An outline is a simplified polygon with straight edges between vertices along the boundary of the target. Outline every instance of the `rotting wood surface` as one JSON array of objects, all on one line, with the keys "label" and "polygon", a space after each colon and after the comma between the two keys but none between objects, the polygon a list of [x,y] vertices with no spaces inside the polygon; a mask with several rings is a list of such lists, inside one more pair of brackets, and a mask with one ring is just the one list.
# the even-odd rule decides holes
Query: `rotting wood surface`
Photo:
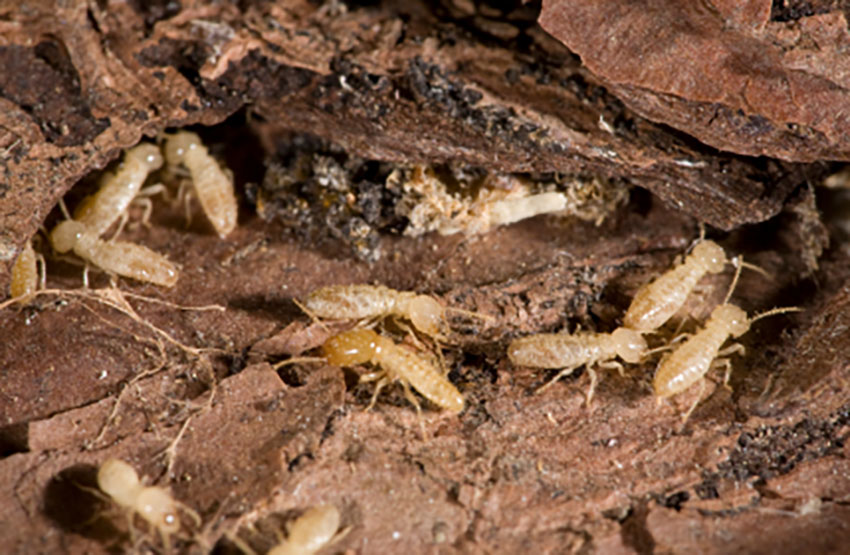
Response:
[{"label": "rotting wood surface", "polygon": [[[29,308],[4,310],[0,319],[0,447],[0,543],[15,552],[104,552],[129,545],[123,518],[111,512],[89,523],[101,504],[76,485],[92,486],[95,467],[109,456],[122,457],[203,515],[194,545],[179,543],[180,551],[195,552],[226,544],[223,533],[272,513],[286,520],[318,502],[336,503],[350,532],[333,550],[361,552],[620,552],[839,551],[846,543],[847,498],[850,493],[847,463],[847,280],[848,254],[842,215],[821,224],[811,191],[803,188],[775,221],[716,237],[730,253],[743,253],[774,277],[745,272],[733,299],[750,313],[781,305],[800,305],[806,312],[757,323],[744,339],[748,356],[734,359],[733,392],[714,386],[682,431],[679,418],[694,396],[658,408],[649,388],[654,363],[629,368],[625,377],[604,373],[591,411],[582,406],[588,376],[580,371],[538,396],[532,393],[549,374],[511,367],[503,352],[511,337],[577,326],[609,331],[615,327],[637,286],[667,268],[697,235],[696,221],[640,191],[602,226],[542,217],[478,237],[381,238],[388,256],[373,264],[355,261],[344,249],[299,242],[278,225],[267,225],[245,209],[238,229],[224,241],[212,234],[198,212],[186,230],[180,209],[157,204],[152,228],[129,230],[125,235],[183,264],[181,280],[172,291],[121,281],[120,289],[190,306],[220,304],[226,311],[187,311],[127,298],[142,318],[189,346],[213,349],[198,356],[170,346],[161,352],[147,329],[98,303],[40,297]],[[267,364],[322,340],[306,331],[309,321],[291,302],[318,286],[372,282],[437,294],[445,303],[489,316],[490,320],[457,319],[445,353],[452,380],[467,397],[468,409],[457,418],[425,410],[426,439],[420,438],[416,414],[396,386],[388,389],[372,412],[362,412],[373,389],[356,385],[356,371],[306,364],[273,372]],[[39,188],[17,197],[36,224],[75,179],[103,158],[56,177],[49,195]],[[705,281],[686,311],[702,322],[727,288],[731,270]],[[205,16],[153,12],[141,33],[156,34],[217,13],[186,4]],[[71,289],[80,286],[79,268],[49,260],[49,287]],[[196,119],[156,119],[150,131],[194,121],[213,123],[236,106],[219,111],[201,106]],[[234,122],[205,136],[225,150],[245,148],[232,133]],[[339,139],[354,152],[376,155],[362,130]],[[327,21],[361,17],[378,18],[373,11],[350,10]],[[324,120],[295,101],[305,124]],[[715,154],[718,165],[752,163]],[[435,150],[457,136],[427,139]],[[784,193],[758,219],[780,209]],[[829,200],[833,208],[848,200],[836,192]],[[823,255],[825,230],[836,242]],[[12,242],[19,244],[27,234],[18,227]],[[690,184],[697,192],[710,185],[697,179]],[[654,136],[664,132],[636,118]],[[125,5],[125,18],[143,19]],[[314,7],[290,13],[303,19]],[[95,276],[94,287],[106,286],[106,278]],[[426,160],[437,156],[423,147]]]},{"label": "rotting wood surface", "polygon": [[[132,3],[103,8],[95,2],[56,7],[54,2],[33,2],[27,11],[2,7],[0,62],[7,69],[0,78],[0,146],[4,182],[0,190],[0,285],[6,287],[9,268],[24,240],[32,236],[60,197],[87,171],[100,168],[126,148],[171,126],[217,123],[246,103],[255,115],[285,127],[322,136],[363,157],[387,160],[460,161],[500,171],[557,171],[621,177],[706,222],[725,229],[775,216],[787,194],[802,178],[802,167],[769,160],[757,160],[715,152],[633,114],[595,80],[564,47],[539,29],[532,6],[518,6],[504,13],[485,10],[478,16],[457,8],[408,3],[403,11],[388,5],[347,10],[329,3],[320,8],[303,0],[281,4],[259,2],[241,12],[233,6],[196,1],[144,8]],[[806,176],[815,179],[817,170],[809,167]]]}]

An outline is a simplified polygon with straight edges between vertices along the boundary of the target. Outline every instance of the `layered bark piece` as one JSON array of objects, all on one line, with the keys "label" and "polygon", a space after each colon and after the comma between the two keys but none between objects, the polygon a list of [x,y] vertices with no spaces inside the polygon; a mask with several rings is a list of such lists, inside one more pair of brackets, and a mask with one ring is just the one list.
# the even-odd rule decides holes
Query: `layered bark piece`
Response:
[{"label": "layered bark piece", "polygon": [[821,159],[850,160],[850,64],[847,7],[841,8],[834,2],[772,2],[765,0],[692,2],[676,0],[578,2],[573,0],[544,0],[540,26],[581,56],[583,63],[629,106],[644,117],[672,126],[722,150],[757,156],[761,155],[806,162]]},{"label": "layered bark piece", "polygon": [[[68,188],[89,170],[103,166],[123,149],[170,126],[216,123],[248,102],[253,113],[273,127],[314,133],[365,159],[434,163],[452,160],[498,172],[556,172],[626,179],[707,222],[726,229],[775,215],[789,189],[802,179],[800,167],[771,161],[758,161],[716,153],[637,116],[597,83],[569,52],[534,25],[536,14],[524,8],[496,14],[482,9],[474,15],[421,3],[374,5],[344,10],[303,1],[286,4],[257,3],[245,8],[199,1],[161,9],[142,9],[138,4],[55,6],[50,2],[34,3],[26,14],[9,8],[4,14],[0,59],[12,66],[24,63],[35,71],[6,72],[0,79],[0,160],[5,184],[0,189],[0,286],[6,287],[8,271],[21,247]],[[275,150],[273,139],[265,147]]]}]

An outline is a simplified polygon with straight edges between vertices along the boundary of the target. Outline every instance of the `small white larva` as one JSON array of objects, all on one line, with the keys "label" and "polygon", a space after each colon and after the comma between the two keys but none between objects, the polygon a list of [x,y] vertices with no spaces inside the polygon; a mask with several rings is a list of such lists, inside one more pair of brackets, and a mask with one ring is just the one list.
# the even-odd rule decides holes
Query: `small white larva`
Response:
[{"label": "small white larva", "polygon": [[215,159],[210,155],[197,134],[185,131],[181,131],[168,137],[165,144],[165,158],[170,165],[183,165],[189,170],[195,191],[204,212],[219,236],[223,238],[233,231],[237,223],[238,209],[232,178],[224,172]]},{"label": "small white larva", "polygon": [[163,163],[163,158],[158,147],[149,143],[142,143],[126,151],[122,165],[115,174],[107,174],[97,192],[85,198],[75,210],[74,219],[83,224],[98,236],[106,232],[117,219],[125,215],[130,204],[138,194],[149,173],[160,168]]},{"label": "small white larva", "polygon": [[587,404],[591,402],[598,379],[593,366],[616,369],[622,374],[623,366],[614,359],[618,356],[628,363],[638,363],[647,352],[647,345],[641,333],[627,328],[619,328],[611,333],[579,332],[572,334],[565,333],[555,334],[537,334],[513,340],[508,347],[508,357],[514,365],[550,369],[562,369],[558,374],[537,391],[543,391],[565,375],[569,374],[582,365],[586,366],[591,382],[586,398]]}]

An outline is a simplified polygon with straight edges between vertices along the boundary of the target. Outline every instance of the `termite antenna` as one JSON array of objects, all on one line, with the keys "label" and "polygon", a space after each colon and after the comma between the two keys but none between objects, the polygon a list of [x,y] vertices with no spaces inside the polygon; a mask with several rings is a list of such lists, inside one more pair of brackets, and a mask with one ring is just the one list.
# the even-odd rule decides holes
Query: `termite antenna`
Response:
[{"label": "termite antenna", "polygon": [[773,276],[768,272],[759,266],[749,263],[744,262],[740,257],[733,258],[733,264],[737,266],[739,265],[744,268],[755,271],[765,277],[772,280]]},{"label": "termite antenna", "polygon": [[315,323],[319,325],[324,330],[329,333],[331,332],[328,327],[311,311],[303,304],[297,298],[293,297],[292,302],[303,312]]},{"label": "termite antenna", "polygon": [[699,222],[698,227],[699,225],[699,234],[698,238],[692,241],[686,249],[686,253],[690,253],[697,245],[705,240],[706,231],[705,230],[705,226],[703,222]]},{"label": "termite antenna", "polygon": [[743,261],[743,257],[739,256],[734,259],[740,261],[735,264],[736,268],[736,272],[732,282],[725,298],[724,299],[723,304],[728,304],[732,294],[736,286],[742,270],[744,262]]},{"label": "termite antenna", "polygon": [[322,357],[294,357],[272,365],[272,369],[276,370],[285,366],[292,364],[304,362],[326,362],[326,359]]},{"label": "termite antenna", "polygon": [[759,314],[750,319],[751,324],[756,321],[764,318],[780,314],[794,312],[800,312],[804,309],[800,307],[782,307],[772,309]]},{"label": "termite antenna", "polygon": [[473,318],[479,319],[487,321],[492,321],[493,317],[489,315],[481,313],[458,308],[450,307],[446,307],[445,310],[447,312],[453,312]]},{"label": "termite antenna", "polygon": [[58,203],[61,211],[63,215],[66,220],[70,220],[72,219],[67,207],[64,202],[64,201],[65,200],[60,198]]}]

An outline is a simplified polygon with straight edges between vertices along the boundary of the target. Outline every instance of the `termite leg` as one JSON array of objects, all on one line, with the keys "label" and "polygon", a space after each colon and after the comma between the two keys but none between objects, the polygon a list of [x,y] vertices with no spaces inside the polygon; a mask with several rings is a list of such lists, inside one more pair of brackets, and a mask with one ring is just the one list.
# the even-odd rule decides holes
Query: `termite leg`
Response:
[{"label": "termite leg", "polygon": [[129,219],[129,214],[127,211],[123,211],[119,217],[119,224],[116,231],[109,240],[114,240],[121,234]]},{"label": "termite leg", "polygon": [[140,190],[136,197],[152,197],[158,194],[160,194],[166,202],[171,200],[168,193],[168,189],[165,185],[161,183],[156,183],[158,184],[151,185]]},{"label": "termite leg", "polygon": [[44,256],[40,252],[36,252],[36,259],[39,266],[39,289],[46,289],[46,262]]},{"label": "termite leg", "polygon": [[243,540],[239,538],[237,534],[232,532],[225,533],[225,537],[237,547],[241,551],[247,555],[257,555],[255,551]]},{"label": "termite leg", "polygon": [[622,364],[613,360],[598,364],[601,368],[612,369],[617,370],[621,377],[625,377],[624,368]]},{"label": "termite leg", "polygon": [[139,223],[144,227],[150,227],[150,219],[152,215],[153,207],[153,203],[151,199],[146,197],[141,198],[137,197],[132,204],[135,204],[141,206],[143,211],[141,219]]},{"label": "termite leg", "polygon": [[705,380],[704,378],[700,380],[700,388],[699,393],[696,399],[688,410],[683,417],[682,424],[683,430],[686,423],[690,416],[697,406],[702,399],[703,395],[705,391]]},{"label": "termite leg", "polygon": [[734,353],[737,353],[743,356],[746,351],[745,347],[739,343],[735,343],[724,349],[719,351],[717,355],[719,357],[725,357]]},{"label": "termite leg", "polygon": [[174,499],[173,501],[175,505],[184,511],[188,515],[189,515],[197,527],[200,527],[203,521],[199,513],[192,508],[183,503],[178,500]]},{"label": "termite leg", "polygon": [[[363,412],[368,412],[373,408],[376,403],[378,395],[383,388],[390,383],[389,377],[383,376],[378,381],[375,387],[375,390],[369,404]],[[372,374],[368,374],[363,377],[370,376]],[[366,381],[372,381],[374,378],[370,380],[368,378]],[[361,377],[361,381],[364,381],[362,378]]]},{"label": "termite leg", "polygon": [[410,388],[408,383],[404,380],[402,380],[402,384],[405,397],[416,409],[417,413],[417,417],[420,428],[421,434],[422,439],[425,440],[427,438],[424,423],[422,417],[421,408],[420,404],[412,392]]},{"label": "termite leg", "polygon": [[83,288],[88,290],[89,286],[89,280],[88,278],[89,266],[87,262],[84,264],[83,275]]},{"label": "termite leg", "polygon": [[[724,366],[725,370],[723,386],[730,391],[733,391],[729,383],[731,377],[732,365],[728,358],[719,358],[712,363],[712,366]],[[744,354],[746,350],[744,346],[738,343],[736,343],[718,352],[718,357],[726,357],[734,353]]]},{"label": "termite leg", "polygon": [[578,366],[572,366],[563,369],[553,378],[548,382],[539,388],[535,393],[540,393],[544,391],[550,387],[562,377],[568,375],[574,371]]},{"label": "termite leg", "polygon": [[590,380],[590,386],[586,395],[586,406],[589,408],[595,391],[596,386],[598,382],[598,376],[595,370],[588,364],[587,370]]},{"label": "termite leg", "polygon": [[729,384],[730,379],[732,370],[732,365],[731,361],[727,358],[720,358],[712,362],[712,368],[716,367],[720,368],[721,367],[725,368],[724,373],[723,387],[731,392],[732,388]]}]

